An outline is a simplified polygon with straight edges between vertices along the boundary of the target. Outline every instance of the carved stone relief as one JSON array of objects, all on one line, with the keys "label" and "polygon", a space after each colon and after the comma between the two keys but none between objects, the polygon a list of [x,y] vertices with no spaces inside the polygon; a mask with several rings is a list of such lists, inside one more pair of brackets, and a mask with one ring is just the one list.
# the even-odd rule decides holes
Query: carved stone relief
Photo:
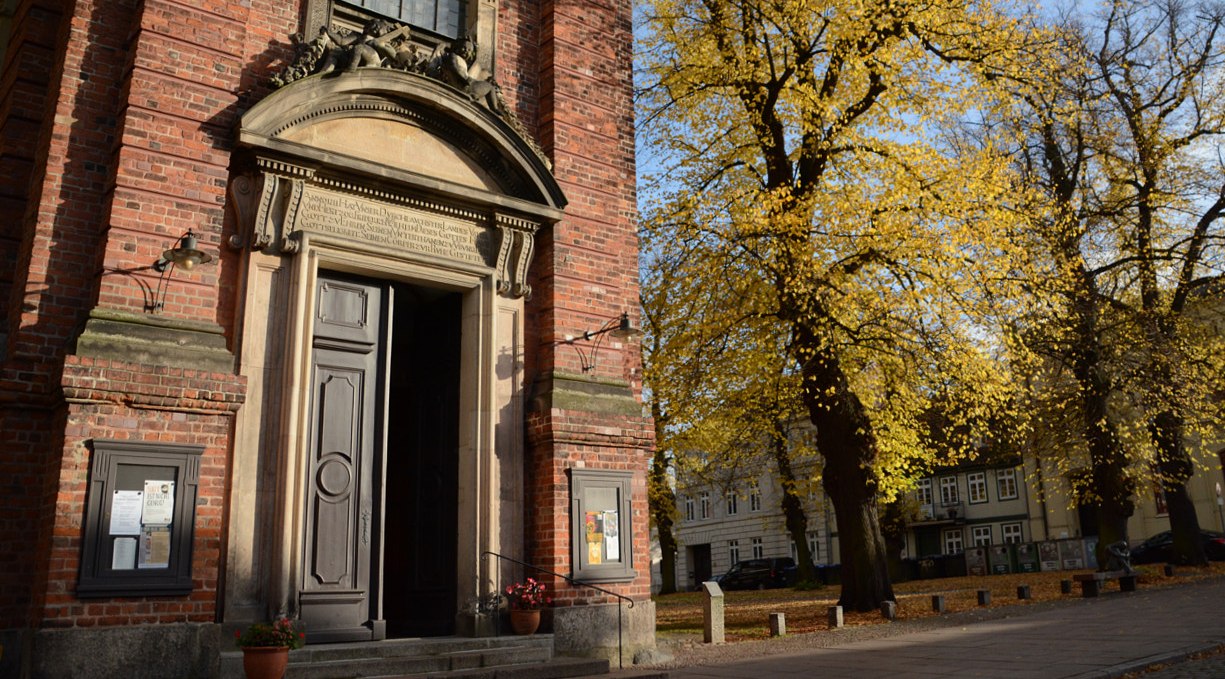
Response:
[{"label": "carved stone relief", "polygon": [[232,239],[231,246],[246,247],[272,254],[295,254],[300,250],[301,233],[341,240],[372,251],[429,261],[438,261],[471,269],[491,268],[499,293],[512,297],[528,297],[532,291],[526,281],[539,223],[520,216],[455,207],[402,195],[383,189],[373,189],[318,176],[312,169],[281,161],[258,158],[259,172],[236,177],[230,185],[231,203],[242,233],[250,234],[247,239]]}]

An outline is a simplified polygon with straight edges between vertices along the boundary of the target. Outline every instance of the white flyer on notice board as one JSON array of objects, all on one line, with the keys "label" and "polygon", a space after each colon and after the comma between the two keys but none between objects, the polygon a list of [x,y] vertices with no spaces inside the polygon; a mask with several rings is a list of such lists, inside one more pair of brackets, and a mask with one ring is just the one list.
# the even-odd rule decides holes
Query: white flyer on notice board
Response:
[{"label": "white flyer on notice board", "polygon": [[144,500],[142,518],[142,523],[146,526],[161,526],[170,525],[172,521],[174,500],[174,481],[144,480]]},{"label": "white flyer on notice board", "polygon": [[109,535],[139,535],[141,531],[142,491],[116,490],[112,498]]}]

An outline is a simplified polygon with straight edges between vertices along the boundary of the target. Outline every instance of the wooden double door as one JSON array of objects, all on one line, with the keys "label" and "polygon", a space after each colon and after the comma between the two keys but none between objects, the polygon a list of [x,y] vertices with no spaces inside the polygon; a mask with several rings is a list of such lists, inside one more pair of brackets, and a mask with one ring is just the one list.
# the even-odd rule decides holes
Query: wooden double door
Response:
[{"label": "wooden double door", "polygon": [[299,605],[310,643],[453,634],[456,611],[459,392],[461,296],[457,293],[405,284],[321,273],[317,281],[312,335],[308,448]]}]

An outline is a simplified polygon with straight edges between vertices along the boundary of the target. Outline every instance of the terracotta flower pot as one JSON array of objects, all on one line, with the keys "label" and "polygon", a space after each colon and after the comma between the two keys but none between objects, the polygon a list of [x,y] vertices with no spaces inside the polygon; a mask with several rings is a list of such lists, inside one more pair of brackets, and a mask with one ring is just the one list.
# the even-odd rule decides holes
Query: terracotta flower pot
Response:
[{"label": "terracotta flower pot", "polygon": [[287,669],[289,647],[243,647],[243,663],[245,675],[249,679],[282,679]]},{"label": "terracotta flower pot", "polygon": [[540,622],[540,609],[527,610],[519,609],[510,609],[510,622],[512,630],[517,634],[522,635],[531,635],[538,629]]}]

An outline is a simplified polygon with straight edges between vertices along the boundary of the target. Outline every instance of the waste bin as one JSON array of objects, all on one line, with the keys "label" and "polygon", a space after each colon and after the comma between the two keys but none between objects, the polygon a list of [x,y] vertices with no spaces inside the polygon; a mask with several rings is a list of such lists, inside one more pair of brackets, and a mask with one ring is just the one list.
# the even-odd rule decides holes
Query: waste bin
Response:
[{"label": "waste bin", "polygon": [[1021,543],[1015,545],[1016,567],[1017,572],[1026,573],[1031,573],[1038,572],[1040,568],[1038,556],[1038,549],[1036,543]]},{"label": "waste bin", "polygon": [[1012,544],[1001,544],[999,545],[992,545],[988,550],[990,569],[991,574],[1008,574],[1016,571],[1014,564],[1015,556]]}]

